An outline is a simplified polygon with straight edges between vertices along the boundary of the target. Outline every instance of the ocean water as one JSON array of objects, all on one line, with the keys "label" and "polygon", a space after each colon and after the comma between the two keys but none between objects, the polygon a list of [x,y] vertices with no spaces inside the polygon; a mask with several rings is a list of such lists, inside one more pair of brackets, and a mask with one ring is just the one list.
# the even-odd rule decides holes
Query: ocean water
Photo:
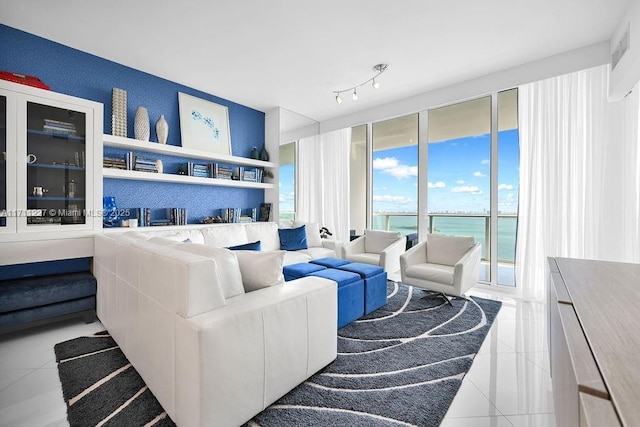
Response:
[{"label": "ocean water", "polygon": [[[474,237],[476,241],[482,243],[483,249],[483,258],[487,258],[489,247],[487,244],[487,237],[485,234],[487,227],[485,226],[487,219],[484,217],[433,217],[434,225],[434,233]],[[517,218],[513,217],[500,217],[498,220],[498,261],[511,262],[515,262],[516,229],[517,227]],[[390,220],[389,229],[404,234],[417,233],[417,217],[413,216],[392,216]],[[374,229],[384,229],[385,225],[385,216],[374,216]]]},{"label": "ocean water", "polygon": [[[487,260],[489,247],[487,244],[487,237],[485,234],[486,217],[434,217],[434,232],[440,234],[444,234],[464,236],[472,236],[478,242],[482,243],[483,249],[483,258]],[[515,262],[515,256],[517,217],[500,217],[498,220],[498,259],[502,262]],[[391,216],[389,227],[391,231],[395,231],[405,234],[417,233],[418,224],[417,216]],[[374,229],[385,229],[385,216],[374,216]],[[280,212],[280,220],[292,220],[295,214],[291,212]]]}]

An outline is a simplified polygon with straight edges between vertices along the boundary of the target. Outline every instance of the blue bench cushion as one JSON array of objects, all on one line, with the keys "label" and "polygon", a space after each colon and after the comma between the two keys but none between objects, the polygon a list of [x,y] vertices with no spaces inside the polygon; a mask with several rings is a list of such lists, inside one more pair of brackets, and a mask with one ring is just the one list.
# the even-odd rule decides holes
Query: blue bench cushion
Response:
[{"label": "blue bench cushion", "polygon": [[341,270],[328,268],[308,274],[310,276],[316,276],[326,278],[334,281],[338,284],[338,288],[345,285],[362,280],[358,274]]},{"label": "blue bench cushion", "polygon": [[336,268],[343,265],[351,263],[350,262],[350,261],[342,259],[331,257],[323,257],[325,258],[320,258],[309,261],[312,263],[324,266],[328,268]]},{"label": "blue bench cushion", "polygon": [[89,272],[77,273],[63,274],[0,281],[0,313],[5,313],[13,311],[52,304],[96,295],[96,278]]},{"label": "blue bench cushion", "polygon": [[67,301],[19,310],[4,313],[0,313],[0,328],[8,328],[33,322],[48,319],[59,316],[91,310],[95,310],[96,304],[96,296],[87,296],[89,297],[80,298]]},{"label": "blue bench cushion", "polygon": [[288,265],[283,267],[283,272],[285,280],[286,281],[294,280],[308,275],[317,271],[324,270],[326,267],[309,263],[299,263]]},{"label": "blue bench cushion", "polygon": [[355,273],[359,274],[363,278],[367,278],[375,276],[384,272],[383,268],[379,266],[368,264],[363,263],[351,262],[337,267],[338,269]]}]

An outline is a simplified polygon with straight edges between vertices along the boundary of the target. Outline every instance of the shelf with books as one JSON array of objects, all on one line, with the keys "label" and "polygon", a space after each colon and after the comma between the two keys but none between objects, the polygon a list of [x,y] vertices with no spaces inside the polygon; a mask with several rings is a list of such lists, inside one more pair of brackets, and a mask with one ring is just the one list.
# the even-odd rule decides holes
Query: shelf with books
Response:
[{"label": "shelf with books", "polygon": [[162,182],[181,183],[185,184],[204,185],[222,186],[243,188],[266,189],[274,188],[274,183],[264,183],[214,178],[190,176],[186,175],[157,173],[129,170],[110,168],[103,168],[103,178],[109,178],[131,180],[157,181]]},{"label": "shelf with books", "polygon": [[205,160],[215,162],[238,165],[249,166],[259,168],[276,168],[276,163],[252,159],[248,158],[214,153],[186,148],[179,146],[169,145],[137,140],[133,139],[105,134],[103,136],[103,143],[105,147],[109,147],[167,155],[192,159]]}]

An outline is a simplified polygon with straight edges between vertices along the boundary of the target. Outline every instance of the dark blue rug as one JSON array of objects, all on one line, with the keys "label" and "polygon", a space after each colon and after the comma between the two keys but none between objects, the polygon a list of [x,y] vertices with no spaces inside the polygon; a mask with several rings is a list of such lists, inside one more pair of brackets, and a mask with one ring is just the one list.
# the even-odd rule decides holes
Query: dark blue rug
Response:
[{"label": "dark blue rug", "polygon": [[501,306],[501,302],[477,298],[452,300],[452,305],[445,304],[442,298],[421,298],[428,294],[422,290],[401,284],[397,285],[389,284],[388,289],[389,301],[386,306],[339,330],[337,359],[321,371],[280,399],[247,423],[248,427],[317,426],[439,426]]}]

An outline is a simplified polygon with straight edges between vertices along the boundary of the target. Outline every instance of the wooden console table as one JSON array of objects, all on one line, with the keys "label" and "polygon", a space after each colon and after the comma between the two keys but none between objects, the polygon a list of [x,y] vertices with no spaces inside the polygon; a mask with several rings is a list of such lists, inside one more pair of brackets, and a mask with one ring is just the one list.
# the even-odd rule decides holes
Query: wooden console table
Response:
[{"label": "wooden console table", "polygon": [[640,275],[640,264],[633,264],[562,258],[548,258],[548,286],[549,344],[556,422],[557,426],[640,426]]}]

